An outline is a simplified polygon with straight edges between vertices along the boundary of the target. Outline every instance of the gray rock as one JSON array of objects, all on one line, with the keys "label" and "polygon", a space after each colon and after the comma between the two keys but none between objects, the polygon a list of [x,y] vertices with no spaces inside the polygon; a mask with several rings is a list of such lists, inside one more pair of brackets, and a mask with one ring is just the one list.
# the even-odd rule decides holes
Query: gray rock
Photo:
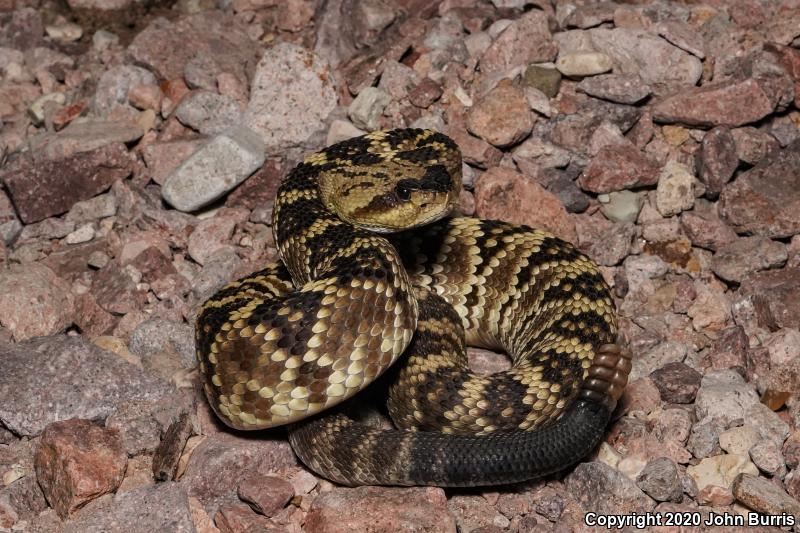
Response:
[{"label": "gray rock", "polygon": [[632,481],[620,472],[612,467],[599,462],[580,463],[565,479],[565,485],[567,489],[579,502],[585,511],[607,514],[625,514],[633,512],[645,512],[651,510],[655,507],[655,502],[651,499]]},{"label": "gray rock", "polygon": [[777,476],[782,479],[786,473],[786,466],[780,449],[774,442],[767,440],[761,440],[749,449],[749,455],[754,464],[763,472],[770,476]]},{"label": "gray rock", "polygon": [[745,418],[748,411],[755,405],[760,405],[758,396],[755,391],[736,371],[728,369],[710,372],[704,376],[697,394],[695,406],[698,419],[709,417],[718,421],[726,426],[735,420]]},{"label": "gray rock", "polygon": [[93,151],[117,143],[130,143],[141,138],[144,132],[138,125],[127,122],[121,122],[101,120],[89,120],[80,122],[72,122],[64,129],[56,133],[47,133],[31,138],[30,142],[34,157],[38,160],[55,160],[69,157],[79,153]]},{"label": "gray rock", "polygon": [[89,199],[75,203],[65,217],[65,220],[78,224],[94,221],[115,215],[117,211],[116,195],[109,193],[104,193]]},{"label": "gray rock", "polygon": [[91,513],[84,513],[64,524],[62,532],[67,533],[83,533],[89,531],[101,531],[135,533],[149,533],[155,531],[168,531],[178,533],[192,533],[196,531],[187,495],[186,488],[177,483],[168,482],[141,487],[127,492],[121,492],[108,501],[101,509],[96,509]]},{"label": "gray rock", "polygon": [[374,87],[365,87],[358,95],[349,106],[348,111],[348,116],[356,127],[369,131],[378,129],[379,125],[379,120],[385,108],[391,100],[391,96],[382,90]]},{"label": "gray rock", "polygon": [[595,76],[584,78],[576,87],[577,90],[596,97],[623,104],[635,104],[650,95],[652,91],[650,87],[646,84],[637,76],[630,76],[615,74],[604,74],[606,75]]},{"label": "gray rock", "polygon": [[671,460],[665,457],[661,457],[652,460],[646,465],[637,478],[636,483],[644,492],[657,501],[665,501],[680,502],[682,498],[682,488],[681,477],[676,464]]},{"label": "gray rock", "polygon": [[757,431],[760,437],[774,443],[780,447],[789,435],[789,426],[779,415],[762,403],[758,402],[750,406],[744,414],[745,423],[754,427]]},{"label": "gray rock", "polygon": [[239,268],[242,262],[233,249],[228,248],[226,249],[221,249],[206,261],[202,269],[192,280],[192,293],[199,300],[204,300],[211,296],[220,287],[230,281],[230,273]]},{"label": "gray rock", "polygon": [[276,154],[286,149],[300,146],[314,133],[326,129],[325,120],[337,104],[337,96],[329,66],[326,61],[305,49],[293,44],[283,42],[266,51],[258,65],[251,86],[251,97],[245,115],[244,124],[261,136],[270,154]]},{"label": "gray rock", "polygon": [[239,103],[229,96],[222,95],[209,91],[196,91],[190,93],[182,99],[175,111],[175,115],[181,123],[196,130],[205,135],[216,135],[222,133],[228,128],[240,122],[242,114]]},{"label": "gray rock", "polygon": [[174,207],[182,211],[193,211],[219,198],[243,181],[260,167],[265,162],[264,145],[258,134],[244,126],[234,126],[203,145],[180,165],[167,179],[162,189],[162,197]]},{"label": "gray rock", "polygon": [[692,428],[687,444],[687,448],[696,458],[700,459],[717,455],[720,451],[720,435],[724,429],[720,422],[712,419],[705,419],[695,424]]},{"label": "gray rock", "polygon": [[0,189],[0,239],[6,244],[11,244],[19,235],[23,228],[9,199],[5,192]]},{"label": "gray rock", "polygon": [[712,258],[711,267],[715,274],[725,280],[740,283],[750,274],[782,265],[788,260],[788,254],[786,246],[779,242],[774,241],[766,237],[754,236],[752,237],[741,237],[719,248]]},{"label": "gray rock", "polygon": [[172,388],[165,382],[146,373],[115,355],[100,349],[82,337],[53,336],[39,338],[14,345],[0,344],[0,397],[7,399],[0,406],[0,422],[16,434],[32,437],[38,435],[49,423],[72,418],[103,419],[113,413],[118,403],[131,400],[154,400],[168,394]]},{"label": "gray rock", "polygon": [[175,365],[185,368],[193,368],[197,363],[195,355],[194,336],[193,328],[185,323],[154,317],[138,325],[131,335],[130,351],[140,357],[145,365],[152,368],[159,366],[154,359],[166,358],[174,361]]},{"label": "gray rock", "polygon": [[647,84],[656,85],[694,85],[700,78],[702,71],[702,65],[699,59],[670,44],[657,36],[640,29],[621,28],[609,29],[598,28],[587,30],[574,30],[555,34],[554,38],[559,46],[559,54],[593,51],[601,52],[611,57],[614,74],[638,76]]},{"label": "gray rock", "polygon": [[698,176],[706,186],[706,195],[710,198],[716,198],[722,190],[723,186],[731,180],[740,160],[737,155],[735,139],[730,130],[724,127],[717,127],[705,134],[696,157],[697,162]]},{"label": "gray rock", "polygon": [[92,105],[96,115],[103,117],[116,107],[128,106],[128,93],[131,88],[143,84],[152,85],[157,84],[156,78],[150,71],[140,67],[129,65],[121,65],[111,68],[103,73],[98,82]]},{"label": "gray rock", "polygon": [[416,86],[420,82],[420,78],[415,70],[397,61],[387,61],[385,65],[377,88],[389,94],[394,100],[398,101],[408,96],[408,92]]},{"label": "gray rock", "polygon": [[670,363],[682,363],[688,354],[688,346],[683,343],[675,341],[669,341],[659,344],[639,357],[634,358],[633,365],[629,378],[632,381],[650,374],[654,371],[661,368]]},{"label": "gray rock", "polygon": [[601,205],[600,209],[604,216],[610,220],[618,222],[635,222],[644,203],[644,196],[632,191],[624,190],[622,191],[617,191],[602,195],[600,199]]}]

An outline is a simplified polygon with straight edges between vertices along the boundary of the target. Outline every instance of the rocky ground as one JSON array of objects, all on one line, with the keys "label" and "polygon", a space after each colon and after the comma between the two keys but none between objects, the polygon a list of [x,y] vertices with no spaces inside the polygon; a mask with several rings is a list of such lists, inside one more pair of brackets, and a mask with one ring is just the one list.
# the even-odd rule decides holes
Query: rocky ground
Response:
[{"label": "rocky ground", "polygon": [[[584,522],[585,513],[690,512],[800,516],[800,89],[800,5],[794,0],[621,1],[596,3],[579,0],[182,0],[166,3],[126,0],[0,0],[0,529],[18,531],[225,531],[481,531],[593,531]],[[222,428],[198,393],[191,320],[198,305],[222,283],[277,257],[270,229],[271,204],[279,179],[306,153],[363,131],[401,126],[434,127],[452,136],[465,152],[463,213],[544,227],[577,244],[599,262],[618,299],[622,327],[636,355],[631,382],[606,439],[594,455],[562,475],[518,486],[473,491],[337,487],[303,470],[280,431],[241,435]],[[475,367],[487,370],[506,364],[502,358],[475,351]],[[661,527],[651,531],[739,531],[739,527]],[[751,531],[781,531],[765,524]]]}]

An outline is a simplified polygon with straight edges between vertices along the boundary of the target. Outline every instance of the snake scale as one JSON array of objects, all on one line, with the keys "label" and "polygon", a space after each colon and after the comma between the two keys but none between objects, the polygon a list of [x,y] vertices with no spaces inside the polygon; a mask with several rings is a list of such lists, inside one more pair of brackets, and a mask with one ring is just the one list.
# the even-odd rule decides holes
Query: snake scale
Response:
[{"label": "snake scale", "polygon": [[[290,424],[289,439],[298,458],[321,476],[345,485],[411,485],[472,486],[518,482],[555,472],[578,461],[598,444],[628,378],[631,356],[616,343],[617,331],[614,302],[597,266],[572,246],[547,232],[497,221],[448,216],[456,204],[461,186],[461,154],[453,140],[430,130],[402,129],[372,133],[335,144],[307,158],[281,181],[273,211],[273,230],[281,262],[226,285],[201,306],[196,323],[196,347],[206,396],[215,412],[227,425],[239,429],[260,429]],[[400,359],[397,368],[386,374],[391,392],[387,407],[397,429],[384,429],[357,422],[340,412],[318,415],[367,387]],[[509,370],[484,377],[469,371],[465,345],[505,350],[513,361]]]}]

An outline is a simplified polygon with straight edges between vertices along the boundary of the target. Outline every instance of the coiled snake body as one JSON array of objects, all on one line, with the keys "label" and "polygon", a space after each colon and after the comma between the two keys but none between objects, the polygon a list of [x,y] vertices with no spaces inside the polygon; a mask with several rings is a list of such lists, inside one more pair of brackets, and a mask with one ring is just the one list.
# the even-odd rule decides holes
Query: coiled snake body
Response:
[{"label": "coiled snake body", "polygon": [[[225,286],[203,305],[197,318],[197,353],[208,401],[222,420],[236,429],[259,429],[291,423],[290,442],[301,460],[320,475],[346,485],[372,484],[469,486],[516,482],[555,472],[579,460],[597,444],[630,372],[630,356],[616,344],[615,308],[608,288],[594,263],[567,243],[546,232],[496,221],[445,217],[455,205],[461,185],[461,157],[457,146],[446,136],[431,131],[406,129],[372,133],[333,145],[301,162],[282,182],[274,205],[273,230],[282,261]],[[387,430],[360,424],[341,414],[314,416],[363,390],[402,356],[399,372],[393,372],[388,407],[397,429]],[[468,370],[465,344],[506,350],[514,363],[508,371],[481,377]]]}]

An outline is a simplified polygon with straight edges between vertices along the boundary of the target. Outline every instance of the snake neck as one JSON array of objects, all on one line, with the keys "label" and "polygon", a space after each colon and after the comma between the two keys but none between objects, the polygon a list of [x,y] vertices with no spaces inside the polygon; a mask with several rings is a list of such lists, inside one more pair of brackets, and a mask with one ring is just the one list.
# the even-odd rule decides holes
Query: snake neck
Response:
[{"label": "snake neck", "polygon": [[348,286],[352,279],[370,279],[374,276],[398,287],[398,298],[409,301],[416,316],[416,306],[411,289],[411,282],[395,247],[384,237],[344,221],[326,205],[321,196],[319,185],[319,168],[307,163],[301,163],[284,179],[279,188],[273,212],[273,231],[279,254],[297,287],[325,278],[335,278],[338,286]]}]

